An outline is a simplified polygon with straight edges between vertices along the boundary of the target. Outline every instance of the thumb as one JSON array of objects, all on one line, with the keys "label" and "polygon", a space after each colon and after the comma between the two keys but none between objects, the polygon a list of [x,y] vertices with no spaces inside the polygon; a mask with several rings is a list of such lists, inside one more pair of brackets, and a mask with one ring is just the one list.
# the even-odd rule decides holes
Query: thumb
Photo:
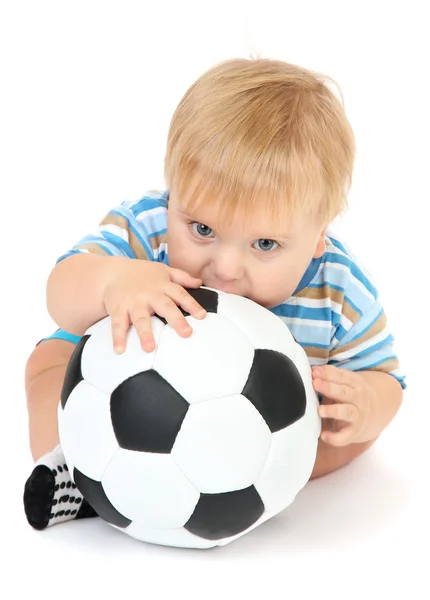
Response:
[{"label": "thumb", "polygon": [[200,287],[202,283],[202,279],[193,277],[185,271],[180,269],[174,268],[169,267],[169,274],[171,281],[184,287]]}]

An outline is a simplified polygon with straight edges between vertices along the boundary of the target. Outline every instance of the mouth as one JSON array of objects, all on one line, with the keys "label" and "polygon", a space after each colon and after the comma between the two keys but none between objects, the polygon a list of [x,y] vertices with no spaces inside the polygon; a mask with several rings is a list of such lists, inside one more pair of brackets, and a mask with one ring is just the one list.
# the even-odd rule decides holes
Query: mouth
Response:
[{"label": "mouth", "polygon": [[212,287],[212,289],[215,289],[223,293],[225,293],[235,295],[248,299],[250,299],[249,297],[242,294],[240,292],[229,289],[224,289],[219,287],[209,286],[207,287]]},{"label": "mouth", "polygon": [[213,289],[221,292],[239,296],[243,297],[247,299],[251,299],[249,297],[243,294],[236,290],[218,285],[211,284],[204,281],[203,280],[202,286],[205,287]]}]

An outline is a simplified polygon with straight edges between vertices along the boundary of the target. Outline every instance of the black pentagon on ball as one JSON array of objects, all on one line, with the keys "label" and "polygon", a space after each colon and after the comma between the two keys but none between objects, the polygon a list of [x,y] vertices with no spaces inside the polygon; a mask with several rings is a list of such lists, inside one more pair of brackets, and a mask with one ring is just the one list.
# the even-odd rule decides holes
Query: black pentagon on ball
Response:
[{"label": "black pentagon on ball", "polygon": [[[203,288],[185,288],[188,293],[209,313],[217,313],[219,300],[219,294],[215,291]],[[178,307],[184,316],[189,316],[189,313],[179,306]],[[165,324],[167,324],[167,320],[159,315],[154,315],[157,317]]]},{"label": "black pentagon on ball", "polygon": [[306,391],[300,374],[297,368],[290,358],[282,353],[273,350],[257,349],[249,375],[242,394],[249,399],[265,420],[272,433],[284,429],[298,420],[305,414],[306,406]]},{"label": "black pentagon on ball", "polygon": [[110,399],[111,419],[115,435],[121,448],[136,451],[156,453],[169,453],[174,445],[176,438],[189,407],[189,403],[155,370],[151,369],[132,376],[119,385],[112,393]]},{"label": "black pentagon on ball", "polygon": [[209,313],[217,313],[219,299],[219,295],[216,291],[204,288],[186,288],[188,293]]},{"label": "black pentagon on ball", "polygon": [[60,396],[62,408],[64,409],[70,395],[73,390],[83,379],[81,367],[81,359],[83,350],[90,336],[91,335],[84,335],[79,341],[74,350],[70,358],[66,369],[65,376]]},{"label": "black pentagon on ball", "polygon": [[217,540],[233,536],[243,532],[251,526],[261,517],[265,509],[262,500],[254,486],[243,489],[219,494],[202,494],[191,517],[184,526],[186,530],[204,539]]},{"label": "black pentagon on ball", "polygon": [[100,517],[109,523],[121,528],[125,528],[132,522],[116,510],[108,499],[101,483],[86,476],[76,468],[74,468],[73,475],[74,480],[77,487],[88,503]]}]

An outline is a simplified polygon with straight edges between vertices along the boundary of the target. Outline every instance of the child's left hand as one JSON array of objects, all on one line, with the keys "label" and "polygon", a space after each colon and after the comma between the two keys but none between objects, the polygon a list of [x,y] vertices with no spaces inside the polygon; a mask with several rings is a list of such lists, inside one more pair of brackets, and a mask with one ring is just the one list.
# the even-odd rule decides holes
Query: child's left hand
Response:
[{"label": "child's left hand", "polygon": [[[374,392],[365,380],[356,373],[330,365],[325,365],[312,368],[313,385],[315,390],[323,396],[323,403],[319,407],[319,414],[322,419],[334,419],[340,427],[335,432],[323,428],[321,435],[322,441],[334,446],[343,446],[348,444],[367,441],[366,430],[369,422]],[[324,403],[327,399],[334,402],[328,404]]]}]

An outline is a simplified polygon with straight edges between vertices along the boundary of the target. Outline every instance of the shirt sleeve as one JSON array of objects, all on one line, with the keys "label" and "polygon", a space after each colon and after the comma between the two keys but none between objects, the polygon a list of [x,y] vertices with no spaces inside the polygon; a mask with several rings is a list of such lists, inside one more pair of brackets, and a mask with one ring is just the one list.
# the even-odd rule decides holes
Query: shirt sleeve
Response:
[{"label": "shirt sleeve", "polygon": [[398,380],[404,390],[406,387],[404,374],[400,368],[399,359],[394,348],[394,337],[389,328],[386,315],[381,304],[378,293],[368,275],[356,264],[352,262],[350,266],[340,314],[332,335],[330,347],[328,364],[354,371],[371,370],[388,373]]},{"label": "shirt sleeve", "polygon": [[121,256],[130,258],[164,262],[167,237],[167,221],[166,217],[167,207],[163,197],[159,199],[147,196],[137,201],[126,201],[109,211],[96,228],[90,233],[81,238],[72,248],[57,259],[56,264],[74,254],[92,253],[104,256]]}]

